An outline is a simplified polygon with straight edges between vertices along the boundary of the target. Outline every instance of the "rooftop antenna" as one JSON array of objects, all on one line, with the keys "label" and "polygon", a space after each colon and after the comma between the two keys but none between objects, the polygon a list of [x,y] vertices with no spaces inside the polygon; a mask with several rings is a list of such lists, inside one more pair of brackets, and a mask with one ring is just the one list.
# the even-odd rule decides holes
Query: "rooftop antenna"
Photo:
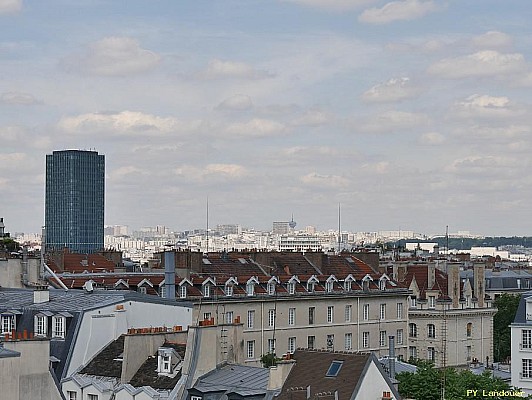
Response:
[{"label": "rooftop antenna", "polygon": [[341,251],[341,203],[338,203],[338,253],[342,252]]},{"label": "rooftop antenna", "polygon": [[208,257],[209,249],[209,200],[207,195],[206,204],[206,249],[207,255]]}]

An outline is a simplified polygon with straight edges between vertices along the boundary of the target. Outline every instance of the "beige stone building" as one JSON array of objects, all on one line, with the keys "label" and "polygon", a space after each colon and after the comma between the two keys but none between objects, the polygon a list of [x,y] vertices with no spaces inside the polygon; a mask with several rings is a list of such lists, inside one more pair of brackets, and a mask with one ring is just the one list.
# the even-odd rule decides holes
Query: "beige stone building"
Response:
[{"label": "beige stone building", "polygon": [[438,367],[445,366],[464,366],[476,362],[493,362],[493,317],[496,311],[492,304],[492,300],[485,292],[484,264],[475,264],[473,268],[474,276],[472,287],[470,280],[461,280],[459,274],[462,264],[438,260],[424,263],[408,262],[396,263],[388,269],[391,275],[407,286],[412,292],[408,307],[409,320],[408,331],[408,358],[430,359]]}]

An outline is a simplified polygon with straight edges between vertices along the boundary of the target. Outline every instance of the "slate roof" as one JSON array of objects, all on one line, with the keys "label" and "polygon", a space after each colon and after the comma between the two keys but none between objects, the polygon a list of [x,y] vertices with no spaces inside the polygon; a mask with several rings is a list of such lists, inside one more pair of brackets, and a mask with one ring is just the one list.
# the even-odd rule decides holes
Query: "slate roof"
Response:
[{"label": "slate roof", "polygon": [[[368,353],[364,354],[319,351],[315,350],[297,349],[293,355],[296,363],[290,372],[282,388],[280,395],[274,399],[279,400],[291,400],[297,398],[302,398],[299,392],[304,392],[306,399],[306,389],[310,384],[311,399],[318,393],[338,391],[338,399],[343,400],[350,399],[355,390],[372,355]],[[343,361],[342,366],[338,372],[337,376],[327,378],[326,374],[333,361]]]},{"label": "slate roof", "polygon": [[524,324],[529,323],[526,319],[526,302],[528,298],[532,297],[532,292],[522,293],[521,298],[519,304],[513,323],[520,324]]},{"label": "slate roof", "polygon": [[[412,373],[416,373],[417,369],[416,365],[409,364],[402,361],[396,359],[395,362],[395,372],[396,374],[404,372]],[[389,377],[389,360],[388,356],[383,357],[379,358],[379,361],[383,369],[388,375]]]},{"label": "slate roof", "polygon": [[[526,271],[520,270],[516,271],[512,270],[494,271],[490,269],[485,269],[485,278],[490,284],[486,286],[486,290],[503,289],[527,290],[525,283],[525,280],[529,280],[529,286],[532,281],[532,274]],[[473,287],[474,282],[474,274],[473,270],[460,271],[460,278],[469,280]],[[519,287],[517,283],[517,279],[521,279],[521,286]]]},{"label": "slate roof", "polygon": [[[158,360],[157,351],[153,356],[149,357],[138,370],[130,381],[129,384],[134,387],[150,386],[155,389],[163,389],[170,390],[174,388],[181,377],[181,371],[179,371],[175,377],[168,377],[163,375],[159,376],[157,372]],[[185,356],[186,346],[185,344],[178,344],[165,342],[161,347],[172,348],[176,350],[183,360]]]},{"label": "slate roof", "polygon": [[217,392],[227,394],[237,394],[244,397],[265,395],[267,390],[269,375],[269,369],[260,367],[256,367],[232,364],[228,364],[218,368],[200,377],[192,389],[196,390],[204,394],[208,393]]},{"label": "slate roof", "polygon": [[21,353],[16,351],[10,350],[0,346],[0,358],[7,358],[16,357],[20,357]]},{"label": "slate roof", "polygon": [[122,366],[121,355],[123,354],[124,346],[124,335],[121,335],[119,338],[112,342],[99,353],[80,371],[80,373],[89,375],[121,378]]}]

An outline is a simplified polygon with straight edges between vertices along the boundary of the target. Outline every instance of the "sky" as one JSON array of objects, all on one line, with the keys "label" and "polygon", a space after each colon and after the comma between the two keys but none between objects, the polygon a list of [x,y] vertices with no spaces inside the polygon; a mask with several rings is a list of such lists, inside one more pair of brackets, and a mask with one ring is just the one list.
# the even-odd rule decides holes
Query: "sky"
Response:
[{"label": "sky", "polygon": [[532,156],[532,51],[529,0],[394,0],[149,0],[0,0],[0,214],[10,232],[39,232],[44,222],[45,155],[59,149],[94,149],[106,156],[106,224],[139,227],[164,225],[175,231],[206,227],[206,198],[209,202],[209,225],[234,224],[270,231],[273,221],[290,220],[292,213],[300,228],[310,225],[322,230],[337,228],[339,203],[341,208],[342,229],[354,231],[407,230],[429,234],[466,230],[484,235],[532,235]]}]

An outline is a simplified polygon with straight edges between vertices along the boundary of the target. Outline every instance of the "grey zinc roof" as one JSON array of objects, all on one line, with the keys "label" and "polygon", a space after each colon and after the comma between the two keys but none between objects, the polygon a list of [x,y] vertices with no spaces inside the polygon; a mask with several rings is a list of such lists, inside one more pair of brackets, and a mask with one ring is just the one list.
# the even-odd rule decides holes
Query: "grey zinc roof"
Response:
[{"label": "grey zinc roof", "polygon": [[199,378],[193,388],[203,393],[214,392],[234,393],[243,396],[265,395],[269,377],[269,370],[265,368],[230,364],[214,370]]},{"label": "grey zinc roof", "polygon": [[526,292],[521,295],[521,297],[517,311],[514,319],[514,323],[519,324],[523,324],[527,323],[526,316],[526,300],[530,297],[532,296],[532,292]]},{"label": "grey zinc roof", "polygon": [[[49,311],[76,312],[86,311],[97,308],[114,304],[125,301],[138,301],[152,303],[168,304],[179,305],[175,301],[154,296],[146,296],[136,292],[128,291],[96,290],[90,293],[83,290],[72,290],[66,291],[58,289],[50,289],[50,301],[36,304],[33,303],[33,290],[29,289],[12,289],[0,288],[0,311],[23,308],[28,310]],[[184,305],[180,302],[180,306]]]},{"label": "grey zinc roof", "polygon": [[[417,369],[418,368],[414,365],[403,362],[399,360],[395,360],[395,370],[396,374],[404,372],[415,373],[416,373]],[[389,375],[389,356],[385,356],[378,359],[385,372]]]},{"label": "grey zinc roof", "polygon": [[22,354],[21,353],[16,351],[10,350],[0,346],[0,358],[18,357]]}]

